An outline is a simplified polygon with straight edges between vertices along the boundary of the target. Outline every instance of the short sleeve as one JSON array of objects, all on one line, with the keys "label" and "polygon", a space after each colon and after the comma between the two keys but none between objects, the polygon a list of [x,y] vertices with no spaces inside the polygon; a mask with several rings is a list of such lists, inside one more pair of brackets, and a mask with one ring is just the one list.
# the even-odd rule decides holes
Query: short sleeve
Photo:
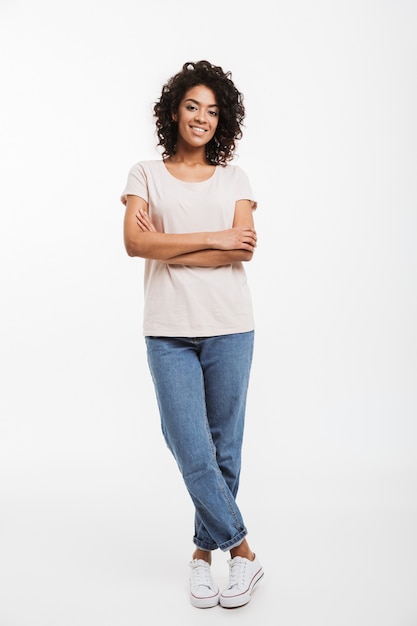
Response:
[{"label": "short sleeve", "polygon": [[252,210],[256,210],[257,206],[257,201],[255,200],[253,191],[247,175],[239,166],[235,166],[237,174],[237,195],[236,200],[241,200],[245,199],[250,201]]},{"label": "short sleeve", "polygon": [[133,195],[141,197],[148,203],[148,189],[146,173],[142,164],[137,162],[129,171],[126,184],[123,191],[120,199],[123,204],[126,204],[128,195]]}]

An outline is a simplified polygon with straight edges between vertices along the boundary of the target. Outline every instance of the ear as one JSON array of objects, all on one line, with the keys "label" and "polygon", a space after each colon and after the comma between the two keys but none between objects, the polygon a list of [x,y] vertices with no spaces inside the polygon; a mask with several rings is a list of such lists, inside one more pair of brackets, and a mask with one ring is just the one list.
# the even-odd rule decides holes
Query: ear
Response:
[{"label": "ear", "polygon": [[177,114],[178,113],[174,112],[172,114],[172,120],[175,122],[177,122]]}]

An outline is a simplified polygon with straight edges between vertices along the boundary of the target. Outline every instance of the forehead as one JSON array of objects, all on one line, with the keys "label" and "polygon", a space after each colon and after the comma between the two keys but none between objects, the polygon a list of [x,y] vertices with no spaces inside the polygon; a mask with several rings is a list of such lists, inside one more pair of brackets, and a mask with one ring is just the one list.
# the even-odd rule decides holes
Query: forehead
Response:
[{"label": "forehead", "polygon": [[191,99],[203,104],[210,106],[213,105],[217,105],[217,99],[213,90],[208,87],[204,85],[196,85],[185,92],[183,100]]}]

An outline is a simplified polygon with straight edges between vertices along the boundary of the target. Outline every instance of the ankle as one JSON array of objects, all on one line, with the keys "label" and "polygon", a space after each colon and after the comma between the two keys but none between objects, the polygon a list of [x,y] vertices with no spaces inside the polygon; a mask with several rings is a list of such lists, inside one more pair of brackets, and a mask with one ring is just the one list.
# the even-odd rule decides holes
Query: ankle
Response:
[{"label": "ankle", "polygon": [[250,548],[246,541],[244,541],[239,545],[235,547],[230,550],[230,554],[231,558],[240,557],[245,558],[251,561],[255,560],[255,555]]},{"label": "ankle", "polygon": [[211,564],[211,552],[200,549],[197,548],[194,552],[192,556],[192,559],[200,559],[206,561],[210,566]]},{"label": "ankle", "polygon": [[231,551],[230,554],[232,559],[236,557],[246,558],[247,559],[251,561],[255,561],[256,555],[251,551],[247,552]]}]

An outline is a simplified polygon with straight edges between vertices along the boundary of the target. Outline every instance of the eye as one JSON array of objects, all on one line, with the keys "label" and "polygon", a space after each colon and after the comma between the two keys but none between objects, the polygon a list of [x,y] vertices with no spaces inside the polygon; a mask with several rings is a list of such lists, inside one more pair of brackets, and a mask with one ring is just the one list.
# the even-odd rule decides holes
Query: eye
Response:
[{"label": "eye", "polygon": [[209,113],[210,116],[216,117],[218,116],[218,112],[215,110],[210,110]]},{"label": "eye", "polygon": [[191,111],[192,110],[196,110],[197,108],[196,106],[192,104],[188,104],[187,106],[186,104],[186,109]]}]

